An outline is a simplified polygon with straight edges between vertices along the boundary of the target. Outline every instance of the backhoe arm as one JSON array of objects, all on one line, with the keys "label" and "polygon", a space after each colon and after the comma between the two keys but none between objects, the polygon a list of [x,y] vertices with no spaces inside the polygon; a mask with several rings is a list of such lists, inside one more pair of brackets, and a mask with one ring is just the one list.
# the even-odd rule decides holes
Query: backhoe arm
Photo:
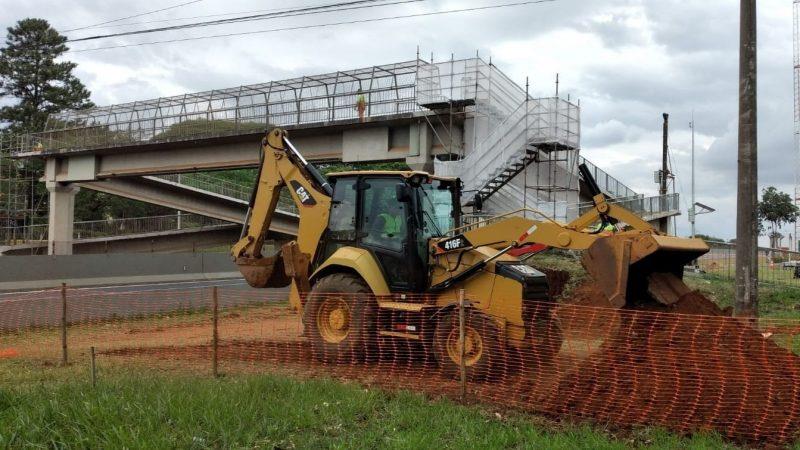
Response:
[{"label": "backhoe arm", "polygon": [[[232,256],[246,280],[252,287],[282,287],[288,285],[292,278],[307,281],[308,266],[314,255],[318,241],[327,225],[332,192],[331,187],[314,166],[309,164],[287,139],[285,130],[274,129],[262,140],[262,153],[257,182],[252,195],[241,238],[232,248]],[[278,254],[266,257],[262,254],[262,248],[278,203],[280,191],[285,186],[290,186],[289,191],[299,213],[298,239],[285,245]],[[306,286],[298,284],[297,289],[303,291]]]},{"label": "backhoe arm", "polygon": [[[568,224],[563,224],[550,220],[536,220],[524,218],[516,215],[522,211],[510,212],[506,218],[495,218],[492,223],[469,230],[453,239],[461,237],[472,247],[489,246],[497,248],[516,247],[531,243],[543,244],[555,248],[575,250],[587,250],[601,235],[588,230],[592,225],[612,221],[616,223],[623,222],[637,232],[660,234],[650,224],[623,207],[607,202],[603,194],[594,197],[594,207]],[[447,248],[439,244],[441,251]],[[538,214],[535,210],[530,212]],[[451,246],[455,248],[464,246]]]}]

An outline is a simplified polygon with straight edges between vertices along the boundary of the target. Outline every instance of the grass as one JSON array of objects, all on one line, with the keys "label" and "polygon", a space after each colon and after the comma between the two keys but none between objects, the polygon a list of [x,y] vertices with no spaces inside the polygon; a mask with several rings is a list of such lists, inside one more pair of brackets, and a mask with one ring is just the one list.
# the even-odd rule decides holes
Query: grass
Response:
[{"label": "grass", "polygon": [[[58,368],[32,367],[24,363],[0,362],[0,448],[26,447],[77,448],[450,448],[598,448],[602,449],[649,448],[734,448],[714,435],[679,437],[660,430],[644,428],[620,434],[590,426],[555,422],[533,416],[475,406],[463,406],[444,400],[431,401],[422,396],[406,392],[389,393],[325,379],[296,380],[277,375],[250,375],[213,379],[196,376],[140,372],[135,376],[109,370],[101,371],[99,384],[93,388],[86,380],[86,371],[76,367]],[[46,384],[31,382],[31,378],[50,381]]]},{"label": "grass", "polygon": [[[800,318],[800,286],[793,286],[777,284],[760,283],[758,291],[759,295],[759,317],[782,319],[793,319]],[[688,286],[701,292],[713,299],[723,308],[733,305],[734,293],[734,283],[730,280],[712,275],[687,275],[685,279]]]}]

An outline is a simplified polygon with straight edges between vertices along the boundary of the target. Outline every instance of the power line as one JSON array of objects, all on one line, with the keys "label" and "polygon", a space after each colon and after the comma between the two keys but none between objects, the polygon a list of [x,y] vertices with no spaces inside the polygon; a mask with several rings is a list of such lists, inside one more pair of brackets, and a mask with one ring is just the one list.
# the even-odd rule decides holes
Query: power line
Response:
[{"label": "power line", "polygon": [[189,28],[194,28],[260,20],[316,14],[328,12],[349,10],[406,3],[425,1],[426,0],[410,0],[398,1],[391,3],[375,3],[384,2],[387,0],[357,0],[351,1],[332,3],[319,6],[306,7],[291,9],[285,11],[245,16],[201,22],[140,30],[130,31],[72,39],[67,42],[76,42],[101,39],[131,35],[146,34],[167,31],[172,31]]},{"label": "power line", "polygon": [[146,12],[124,17],[103,22],[87,26],[65,30],[63,31],[64,33],[98,27],[104,25],[125,20],[152,14],[156,13],[185,6],[203,1],[204,0],[192,0],[187,2],[159,9]]},{"label": "power line", "polygon": [[[124,23],[105,26],[101,28],[113,28],[137,25],[144,25],[158,23],[181,21],[187,20],[204,19],[218,17],[235,16],[245,14],[255,14],[282,11],[288,11],[295,8],[281,7],[283,8],[274,8],[257,10],[241,11],[236,12],[211,14],[183,17],[133,22]],[[83,27],[79,29],[88,29],[99,28],[103,25],[92,25],[94,26]],[[308,7],[317,6],[323,6],[320,4],[316,4],[312,5],[307,5]]]},{"label": "power line", "polygon": [[72,50],[68,52],[75,53],[131,47],[198,40],[226,37],[261,34],[284,31],[289,31],[355,24],[386,21],[402,19],[425,17],[456,13],[471,12],[503,8],[555,2],[559,0],[533,0],[527,1],[488,6],[467,8],[423,13],[356,20],[301,26],[278,28],[257,31],[230,33],[155,41],[82,49]]}]

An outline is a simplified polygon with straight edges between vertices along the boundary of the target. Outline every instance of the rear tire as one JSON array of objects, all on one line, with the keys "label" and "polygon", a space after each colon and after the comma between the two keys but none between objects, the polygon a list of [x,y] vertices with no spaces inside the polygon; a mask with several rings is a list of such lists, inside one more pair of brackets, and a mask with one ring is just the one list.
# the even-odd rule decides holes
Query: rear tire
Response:
[{"label": "rear tire", "polygon": [[304,307],[303,321],[306,333],[311,343],[312,351],[316,358],[327,363],[339,363],[363,360],[369,346],[377,345],[376,338],[376,317],[377,305],[371,291],[364,281],[356,275],[345,273],[336,273],[324,277],[317,282],[310,291]]},{"label": "rear tire", "polygon": [[[500,329],[492,319],[474,310],[465,312],[465,362],[466,376],[469,381],[482,381],[496,378],[505,373],[505,352],[501,340]],[[455,378],[460,377],[459,316],[457,311],[453,311],[439,318],[434,335],[433,344],[434,355],[445,375]]]},{"label": "rear tire", "polygon": [[542,318],[534,320],[532,328],[532,335],[527,339],[530,344],[530,349],[523,350],[532,357],[529,362],[540,366],[551,364],[559,353],[561,349],[564,339],[563,333],[558,323],[549,312],[546,316]]}]

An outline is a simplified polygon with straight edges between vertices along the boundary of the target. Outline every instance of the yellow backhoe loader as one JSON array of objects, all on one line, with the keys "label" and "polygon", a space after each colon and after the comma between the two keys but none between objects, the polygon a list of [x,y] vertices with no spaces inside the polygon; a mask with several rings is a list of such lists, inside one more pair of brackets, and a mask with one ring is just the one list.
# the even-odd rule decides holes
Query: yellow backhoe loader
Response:
[{"label": "yellow backhoe loader", "polygon": [[[491,374],[490,366],[500,360],[497,354],[534,345],[541,356],[551,354],[561,346],[561,334],[553,331],[551,309],[539,307],[550,301],[546,276],[508,253],[533,242],[561,249],[583,250],[582,264],[612,306],[622,308],[650,302],[673,304],[689,291],[682,279],[684,265],[710,250],[702,240],[665,236],[632,212],[608,201],[584,166],[580,168],[582,179],[594,196],[592,209],[567,225],[549,219],[533,220],[511,214],[467,225],[461,224],[461,181],[417,171],[363,171],[329,174],[327,178],[303,158],[281,129],[274,129],[262,141],[262,160],[241,238],[232,248],[232,256],[249,285],[256,287],[290,287],[290,302],[302,317],[305,332],[316,355],[326,361],[363,356],[377,339],[395,339],[426,343],[445,372],[457,373],[463,352],[468,378],[479,379]],[[268,257],[261,252],[282,187],[288,190],[300,213],[297,239],[282,246],[278,253]],[[464,290],[469,300],[464,348],[458,347],[459,332],[453,327],[459,290]],[[626,230],[609,236],[599,233],[610,223]]]}]

